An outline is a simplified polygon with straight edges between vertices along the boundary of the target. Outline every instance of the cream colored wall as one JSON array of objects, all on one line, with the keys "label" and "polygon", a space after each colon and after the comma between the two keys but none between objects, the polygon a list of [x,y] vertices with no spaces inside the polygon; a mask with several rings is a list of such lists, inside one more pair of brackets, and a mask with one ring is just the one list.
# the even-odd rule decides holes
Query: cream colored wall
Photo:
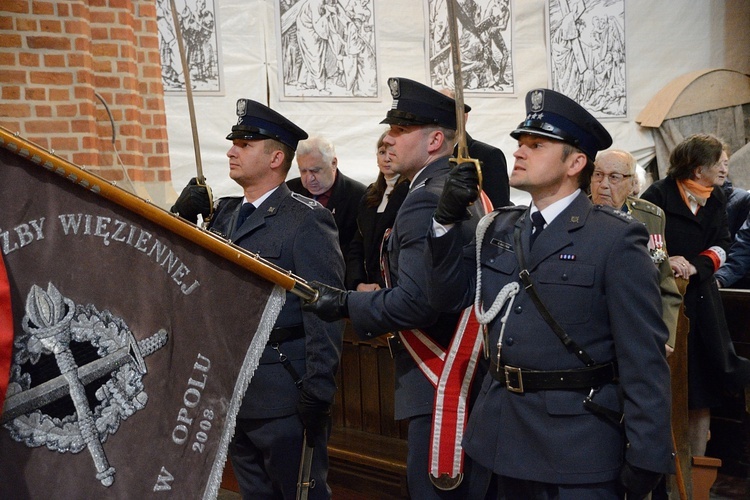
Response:
[{"label": "cream colored wall", "polygon": [[[216,195],[238,194],[239,189],[227,176],[226,135],[236,120],[235,103],[237,98],[244,97],[266,102],[266,71],[270,88],[270,105],[309,132],[328,136],[336,146],[340,169],[348,175],[366,183],[373,181],[376,174],[374,145],[384,126],[379,124],[392,102],[385,82],[389,76],[401,76],[427,82],[424,48],[423,0],[375,0],[375,11],[381,102],[278,102],[276,33],[274,23],[274,0],[217,0],[225,84],[225,96],[195,96],[195,102],[204,172]],[[650,132],[634,123],[634,119],[656,92],[675,77],[697,69],[722,67],[750,73],[750,5],[747,0],[626,0],[626,24],[629,115],[627,119],[604,122],[617,147],[630,150],[643,160],[653,156],[653,143]],[[545,0],[513,0],[513,55],[517,94],[513,97],[466,97],[473,108],[467,128],[474,137],[503,149],[511,169],[515,141],[507,134],[525,117],[524,98],[527,90],[548,85],[545,25]],[[194,173],[193,147],[185,96],[167,94],[166,103],[173,184],[177,193]],[[511,197],[515,203],[527,203],[527,194],[513,190]]]}]

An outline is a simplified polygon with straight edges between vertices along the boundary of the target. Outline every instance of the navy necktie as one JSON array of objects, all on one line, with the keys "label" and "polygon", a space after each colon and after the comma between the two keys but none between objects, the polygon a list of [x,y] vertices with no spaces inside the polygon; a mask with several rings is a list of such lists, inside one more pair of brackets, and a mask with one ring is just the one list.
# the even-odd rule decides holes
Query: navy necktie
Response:
[{"label": "navy necktie", "polygon": [[245,221],[255,209],[254,205],[251,203],[244,203],[241,208],[239,212],[236,224],[235,230],[239,229]]},{"label": "navy necktie", "polygon": [[540,211],[538,211],[531,214],[532,223],[533,227],[533,231],[530,237],[530,248],[532,247],[536,239],[543,229],[545,224],[545,220]]}]

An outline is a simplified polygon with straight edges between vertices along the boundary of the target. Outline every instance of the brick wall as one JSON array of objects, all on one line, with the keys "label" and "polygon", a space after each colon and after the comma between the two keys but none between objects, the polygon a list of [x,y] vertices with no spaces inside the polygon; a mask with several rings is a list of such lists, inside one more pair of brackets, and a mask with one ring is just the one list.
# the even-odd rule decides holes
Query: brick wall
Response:
[{"label": "brick wall", "polygon": [[[123,183],[129,189],[131,180],[139,195],[163,203],[163,187],[170,179],[169,159],[156,16],[156,0],[1,0],[0,5],[0,125],[81,166],[85,166],[106,179]],[[113,145],[113,130],[107,106],[114,122],[115,140]],[[122,165],[127,172],[126,180]]]}]

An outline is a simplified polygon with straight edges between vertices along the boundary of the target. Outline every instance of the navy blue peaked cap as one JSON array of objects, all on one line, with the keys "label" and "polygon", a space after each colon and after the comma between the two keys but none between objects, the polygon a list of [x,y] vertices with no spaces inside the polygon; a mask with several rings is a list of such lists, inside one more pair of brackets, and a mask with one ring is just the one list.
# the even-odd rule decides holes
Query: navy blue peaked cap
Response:
[{"label": "navy blue peaked cap", "polygon": [[258,102],[248,99],[238,99],[236,106],[236,111],[239,118],[237,124],[232,127],[232,132],[225,138],[229,140],[240,139],[250,140],[259,139],[274,139],[296,150],[299,141],[307,139],[308,135],[305,131],[277,112]]},{"label": "navy blue peaked cap", "polygon": [[558,92],[548,89],[534,89],[527,94],[526,99],[527,118],[509,135],[516,139],[523,134],[531,134],[559,140],[575,146],[585,153],[590,160],[594,161],[598,152],[609,148],[612,144],[611,136],[598,120],[580,105],[568,97]]},{"label": "navy blue peaked cap", "polygon": [[[438,125],[450,129],[457,130],[455,100],[423,84],[404,78],[389,78],[388,83],[393,100],[392,108],[388,112],[386,118],[380,122],[384,124],[407,125]],[[471,108],[465,104],[465,112],[469,112]]]}]

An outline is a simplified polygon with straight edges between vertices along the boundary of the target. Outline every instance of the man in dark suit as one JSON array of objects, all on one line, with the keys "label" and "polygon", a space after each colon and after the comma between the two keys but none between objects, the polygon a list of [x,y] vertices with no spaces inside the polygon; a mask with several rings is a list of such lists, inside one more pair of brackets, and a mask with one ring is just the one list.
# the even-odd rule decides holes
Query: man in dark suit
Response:
[{"label": "man in dark suit", "polygon": [[[466,132],[468,154],[470,158],[480,160],[483,179],[482,188],[489,198],[494,208],[511,205],[507,164],[504,153],[499,148],[475,139]],[[449,89],[444,89],[440,92],[454,99],[454,92]],[[468,107],[464,117],[465,124],[468,122],[470,107]],[[454,156],[458,152],[454,151]]]},{"label": "man in dark suit", "polygon": [[670,383],[664,348],[668,331],[663,321],[657,271],[647,251],[648,233],[643,225],[611,207],[593,206],[584,191],[597,151],[610,147],[612,138],[595,118],[568,97],[548,89],[536,89],[526,95],[527,118],[510,134],[519,141],[509,185],[529,192],[533,201],[531,207],[510,207],[492,212],[477,225],[476,245],[465,248],[460,233],[464,211],[477,193],[477,173],[463,165],[450,174],[438,206],[428,241],[427,263],[432,269],[428,282],[430,306],[439,310],[454,310],[476,302],[479,322],[487,325],[490,369],[470,417],[464,444],[467,455],[497,473],[500,499],[529,498],[541,499],[622,498],[624,488],[631,498],[642,498],[652,490],[663,474],[673,470],[670,428]]},{"label": "man in dark suit", "polygon": [[344,175],[338,168],[338,162],[333,144],[326,139],[318,136],[300,142],[297,149],[297,162],[299,169],[300,177],[288,180],[287,185],[292,191],[314,199],[329,210],[333,215],[338,229],[340,248],[345,260],[347,256],[349,245],[357,230],[356,218],[359,202],[366,190],[365,185]]},{"label": "man in dark suit", "polygon": [[[389,342],[395,365],[395,419],[409,419],[408,437],[407,477],[410,495],[414,498],[483,498],[489,477],[488,472],[467,459],[465,463],[463,481],[457,488],[447,492],[432,484],[430,470],[431,428],[436,389],[423,370],[424,364],[404,346],[413,330],[417,329],[431,340],[435,351],[448,348],[456,330],[458,314],[444,314],[427,303],[426,270],[423,259],[427,232],[447,175],[451,168],[449,160],[455,141],[456,121],[454,100],[420,83],[403,78],[390,78],[388,83],[395,104],[382,122],[391,125],[384,139],[391,159],[391,170],[411,180],[410,189],[398,211],[387,245],[391,287],[369,292],[344,291],[321,283],[310,283],[321,294],[317,302],[302,306],[330,320],[349,316],[357,334],[366,339],[393,332],[401,332]],[[473,223],[466,223],[463,237],[468,244],[473,234]],[[471,217],[474,225],[479,217]],[[467,219],[470,214],[464,210]]]},{"label": "man in dark suit", "polygon": [[[330,409],[336,389],[335,376],[339,364],[343,333],[343,322],[324,322],[315,315],[301,311],[299,296],[288,293],[246,392],[237,417],[235,433],[228,452],[244,498],[295,498],[304,431],[307,435],[307,443],[314,447],[311,475],[316,485],[309,490],[309,498],[331,498],[326,481],[328,466],[327,442],[330,431]],[[255,101],[240,99],[237,104],[238,122],[227,137],[233,143],[227,153],[229,160],[229,176],[243,188],[244,196],[220,198],[208,228],[230,239],[235,244],[297,275],[342,285],[344,264],[337,242],[337,233],[332,214],[314,201],[290,191],[284,182],[290,167],[298,141],[307,137],[305,132],[283,116]],[[194,222],[199,212],[208,216],[206,188],[190,183],[171,210]],[[237,290],[238,304],[218,304],[216,314],[223,307],[242,307],[242,290]]]}]

